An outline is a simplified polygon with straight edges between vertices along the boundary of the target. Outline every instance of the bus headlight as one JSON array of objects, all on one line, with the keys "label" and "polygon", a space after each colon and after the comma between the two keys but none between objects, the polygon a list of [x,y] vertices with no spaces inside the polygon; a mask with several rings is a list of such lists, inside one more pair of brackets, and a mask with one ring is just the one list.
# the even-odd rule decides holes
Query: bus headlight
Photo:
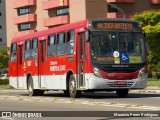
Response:
[{"label": "bus headlight", "polygon": [[144,76],[146,71],[146,67],[143,67],[139,72],[139,76],[137,77],[143,77]]},{"label": "bus headlight", "polygon": [[98,77],[102,77],[98,68],[93,68],[94,75]]}]

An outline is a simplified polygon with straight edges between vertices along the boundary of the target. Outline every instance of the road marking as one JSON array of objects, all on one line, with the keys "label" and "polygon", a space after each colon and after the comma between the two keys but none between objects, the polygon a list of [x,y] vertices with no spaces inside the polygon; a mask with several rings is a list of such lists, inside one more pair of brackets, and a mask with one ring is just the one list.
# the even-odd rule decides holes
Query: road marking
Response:
[{"label": "road marking", "polygon": [[142,104],[129,104],[125,105],[125,107],[140,107],[145,105]]},{"label": "road marking", "polygon": [[148,98],[160,99],[160,97],[150,97]]},{"label": "road marking", "polygon": [[156,107],[146,106],[142,106],[143,109],[147,109],[156,110],[160,110],[160,109]]},{"label": "road marking", "polygon": [[34,100],[30,99],[26,98],[28,99],[22,99],[25,101],[32,101]]},{"label": "road marking", "polygon": [[[66,98],[48,98],[38,97],[22,96],[15,96],[11,95],[9,96],[3,95],[5,96],[1,96],[0,99],[5,100],[5,99],[12,100],[20,100],[25,101],[40,102],[55,102],[62,103],[75,104],[79,104],[90,105],[95,106],[93,105],[100,106],[108,106],[115,107],[130,108],[149,110],[160,110],[160,107],[146,106],[142,104],[121,104],[114,101],[107,102],[92,100],[81,100]],[[160,98],[159,96],[158,98]]]},{"label": "road marking", "polygon": [[117,104],[117,102],[111,101],[113,102],[109,102],[105,104],[112,104],[110,105],[114,104]]}]

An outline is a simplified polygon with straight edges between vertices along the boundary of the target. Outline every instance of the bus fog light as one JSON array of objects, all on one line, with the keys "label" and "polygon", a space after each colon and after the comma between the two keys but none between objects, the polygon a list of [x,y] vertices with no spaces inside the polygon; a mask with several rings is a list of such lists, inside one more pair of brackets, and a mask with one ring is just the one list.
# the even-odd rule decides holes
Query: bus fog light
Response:
[{"label": "bus fog light", "polygon": [[98,77],[102,77],[98,68],[93,68],[94,75]]},{"label": "bus fog light", "polygon": [[143,77],[144,76],[146,71],[146,67],[143,67],[139,72],[139,77]]}]

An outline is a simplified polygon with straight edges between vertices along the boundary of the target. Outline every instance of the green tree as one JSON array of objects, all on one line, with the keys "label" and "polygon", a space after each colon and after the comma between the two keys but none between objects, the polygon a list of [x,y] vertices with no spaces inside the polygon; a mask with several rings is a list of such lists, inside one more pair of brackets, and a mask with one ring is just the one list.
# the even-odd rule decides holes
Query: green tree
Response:
[{"label": "green tree", "polygon": [[160,11],[156,11],[150,10],[152,11],[145,11],[142,13],[137,14],[132,17],[132,19],[137,20],[140,22],[143,27],[143,29],[145,32],[149,43],[150,49],[149,55],[148,57],[149,65],[149,69],[157,72],[160,72]]},{"label": "green tree", "polygon": [[9,48],[0,48],[0,73],[4,70],[8,68],[8,63],[9,57],[8,52]]}]

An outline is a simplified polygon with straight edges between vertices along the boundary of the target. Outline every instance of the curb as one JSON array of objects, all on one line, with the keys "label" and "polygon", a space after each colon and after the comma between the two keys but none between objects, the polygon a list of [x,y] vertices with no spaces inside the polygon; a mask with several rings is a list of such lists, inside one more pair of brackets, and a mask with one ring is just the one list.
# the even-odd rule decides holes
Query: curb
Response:
[{"label": "curb", "polygon": [[[151,89],[146,88],[148,89],[134,90],[130,90],[130,92],[135,93],[160,93],[160,87],[159,89],[155,89],[151,88],[153,89],[149,88]],[[0,90],[0,94],[1,93],[14,92],[12,93],[16,92],[14,93],[19,92],[28,92],[28,90],[24,90],[12,89],[6,89],[4,90]]]},{"label": "curb", "polygon": [[131,92],[136,93],[160,93],[160,90],[150,90],[146,89],[148,90],[131,90]]},{"label": "curb", "polygon": [[134,92],[137,91],[135,92],[148,93],[160,93],[160,87],[156,86],[147,86],[147,88],[138,90],[132,90],[130,91]]},{"label": "curb", "polygon": [[28,92],[28,90],[24,90],[12,89],[3,89],[5,90],[0,90],[0,93],[13,92]]}]

